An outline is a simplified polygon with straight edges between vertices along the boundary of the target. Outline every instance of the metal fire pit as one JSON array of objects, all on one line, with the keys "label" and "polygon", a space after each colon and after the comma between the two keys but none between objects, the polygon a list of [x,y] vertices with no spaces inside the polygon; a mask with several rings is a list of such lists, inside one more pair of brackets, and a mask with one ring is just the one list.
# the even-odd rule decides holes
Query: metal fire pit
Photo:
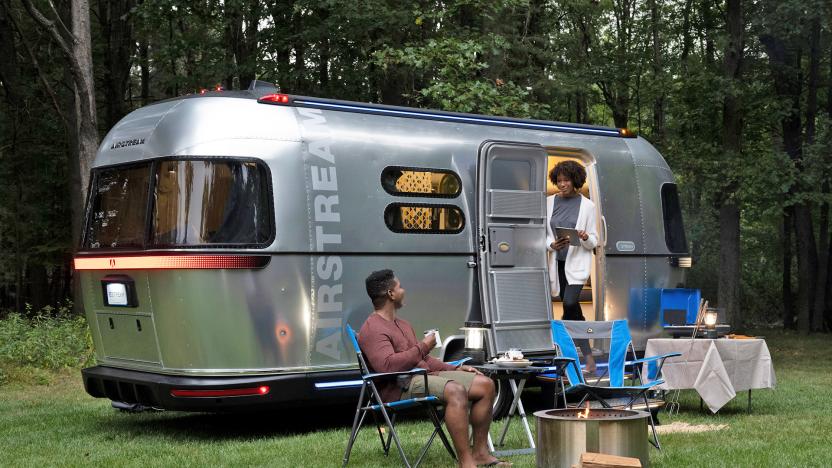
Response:
[{"label": "metal fire pit", "polygon": [[534,412],[537,423],[537,439],[536,458],[538,467],[569,467],[580,464],[581,453],[590,452],[638,458],[644,468],[649,465],[647,432],[649,413],[643,411],[608,409],[591,409],[587,420],[578,418],[578,413],[583,413],[584,409],[554,409]]}]

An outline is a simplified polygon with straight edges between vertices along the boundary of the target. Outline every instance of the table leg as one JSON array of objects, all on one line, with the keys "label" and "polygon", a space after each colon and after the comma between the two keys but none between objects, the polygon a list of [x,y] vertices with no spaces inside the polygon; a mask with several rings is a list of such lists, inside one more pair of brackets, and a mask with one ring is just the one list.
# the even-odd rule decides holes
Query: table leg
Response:
[{"label": "table leg", "polygon": [[750,414],[751,410],[751,389],[749,389],[748,392],[748,408],[747,410]]},{"label": "table leg", "polygon": [[[518,402],[519,414],[524,425],[525,431],[530,444],[530,448],[534,449],[536,448],[524,408],[522,402],[518,396]],[[517,391],[518,395],[522,394],[523,388],[526,380],[522,380]]]},{"label": "table leg", "polygon": [[497,443],[498,446],[502,446],[515,411],[519,409],[519,415],[524,425],[524,428],[531,447],[517,449],[497,451],[491,451],[496,456],[506,456],[532,454],[535,453],[535,444],[521,399],[521,396],[525,385],[526,379],[520,379],[519,386],[515,380],[509,378],[508,381],[512,390],[514,397],[503,427],[502,433]]},{"label": "table leg", "polygon": [[508,381],[513,393],[513,400],[506,418],[501,435],[498,441],[497,445],[502,446],[513,416],[520,400],[520,391],[522,391],[522,388],[525,381],[521,381],[521,385],[518,392],[518,387],[514,379],[508,379]]}]

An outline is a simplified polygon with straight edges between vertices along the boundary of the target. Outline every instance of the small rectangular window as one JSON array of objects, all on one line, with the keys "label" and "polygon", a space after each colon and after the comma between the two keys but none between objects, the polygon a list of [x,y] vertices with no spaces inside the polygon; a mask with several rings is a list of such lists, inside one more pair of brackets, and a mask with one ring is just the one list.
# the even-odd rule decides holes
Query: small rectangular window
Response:
[{"label": "small rectangular window", "polygon": [[155,246],[189,246],[213,244],[254,245],[267,243],[271,235],[271,219],[268,184],[265,168],[252,162],[197,160],[160,161],[155,175],[156,179],[151,234],[151,244]]},{"label": "small rectangular window", "polygon": [[141,248],[144,242],[145,230],[145,218],[150,176],[150,163],[128,167],[110,168],[97,171],[90,199],[90,215],[85,238],[85,247],[94,249],[101,248]]},{"label": "small rectangular window", "polygon": [[532,165],[528,160],[510,159],[500,158],[492,161],[490,168],[490,177],[491,181],[490,188],[498,190],[508,190],[529,191],[532,179]]},{"label": "small rectangular window", "polygon": [[461,190],[461,183],[459,177],[451,171],[440,169],[430,169],[399,167],[386,167],[382,173],[381,178],[382,187],[391,195],[451,198],[458,196]]},{"label": "small rectangular window", "polygon": [[688,250],[682,217],[677,188],[676,184],[667,183],[662,185],[661,192],[663,217],[664,219],[665,237],[666,245],[670,252],[675,253],[687,253]]},{"label": "small rectangular window", "polygon": [[438,233],[451,234],[460,232],[464,227],[465,218],[463,213],[458,207],[450,205],[407,204],[395,203],[387,207],[384,215],[386,224],[391,231],[399,233],[421,233],[434,234]]}]

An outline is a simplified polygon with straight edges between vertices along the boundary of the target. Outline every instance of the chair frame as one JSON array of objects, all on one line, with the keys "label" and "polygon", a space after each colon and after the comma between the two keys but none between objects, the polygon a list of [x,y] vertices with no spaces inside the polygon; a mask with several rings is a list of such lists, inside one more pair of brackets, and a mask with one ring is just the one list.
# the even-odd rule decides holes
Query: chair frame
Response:
[{"label": "chair frame", "polygon": [[[552,339],[559,354],[574,359],[573,365],[566,370],[571,385],[565,392],[574,393],[584,393],[577,406],[581,406],[589,398],[596,400],[605,408],[613,408],[606,400],[623,397],[630,398],[624,406],[630,410],[637,400],[642,399],[650,416],[649,420],[653,437],[650,443],[661,451],[661,447],[647,396],[647,392],[654,387],[663,383],[661,378],[644,383],[641,368],[644,363],[657,363],[657,371],[655,375],[659,375],[665,359],[682,355],[679,352],[639,359],[627,360],[627,355],[630,351],[635,358],[636,356],[626,319],[609,322],[594,322],[553,320],[551,323]],[[566,323],[579,325],[588,329],[609,327],[610,331],[609,335],[597,335],[593,338],[610,338],[610,358],[605,372],[596,380],[595,384],[587,384],[580,369],[577,351],[573,337],[568,331]],[[630,375],[631,385],[625,385],[624,378],[627,366],[634,366],[635,372]],[[610,386],[598,386],[600,381],[608,372],[610,376]],[[591,339],[581,335],[578,339]]]},{"label": "chair frame", "polygon": [[[359,369],[361,373],[362,385],[350,436],[344,455],[342,468],[348,464],[352,448],[368,413],[373,417],[385,456],[389,455],[391,444],[395,442],[399,454],[405,466],[415,468],[419,466],[434,440],[438,435],[452,458],[456,461],[456,455],[442,427],[442,420],[436,408],[442,403],[436,396],[431,395],[384,403],[376,385],[376,380],[395,378],[401,376],[411,376],[425,378],[425,389],[428,389],[427,374],[427,369],[415,368],[407,371],[380,373],[371,373],[358,344],[356,333],[348,324],[346,329],[357,355]],[[426,443],[419,452],[415,464],[411,464],[406,455],[395,427],[396,414],[400,411],[415,407],[420,407],[424,409],[434,426],[434,430]],[[389,433],[385,439],[382,429],[382,423],[388,428]]]}]

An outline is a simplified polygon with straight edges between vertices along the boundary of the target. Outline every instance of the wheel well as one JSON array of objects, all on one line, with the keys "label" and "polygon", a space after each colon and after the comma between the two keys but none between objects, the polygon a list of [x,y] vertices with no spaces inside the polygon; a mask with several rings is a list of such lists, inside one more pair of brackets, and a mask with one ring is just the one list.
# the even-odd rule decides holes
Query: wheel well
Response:
[{"label": "wheel well", "polygon": [[444,361],[450,361],[462,358],[462,352],[464,349],[464,337],[460,336],[452,336],[447,339],[445,344],[443,348],[442,359]]}]

